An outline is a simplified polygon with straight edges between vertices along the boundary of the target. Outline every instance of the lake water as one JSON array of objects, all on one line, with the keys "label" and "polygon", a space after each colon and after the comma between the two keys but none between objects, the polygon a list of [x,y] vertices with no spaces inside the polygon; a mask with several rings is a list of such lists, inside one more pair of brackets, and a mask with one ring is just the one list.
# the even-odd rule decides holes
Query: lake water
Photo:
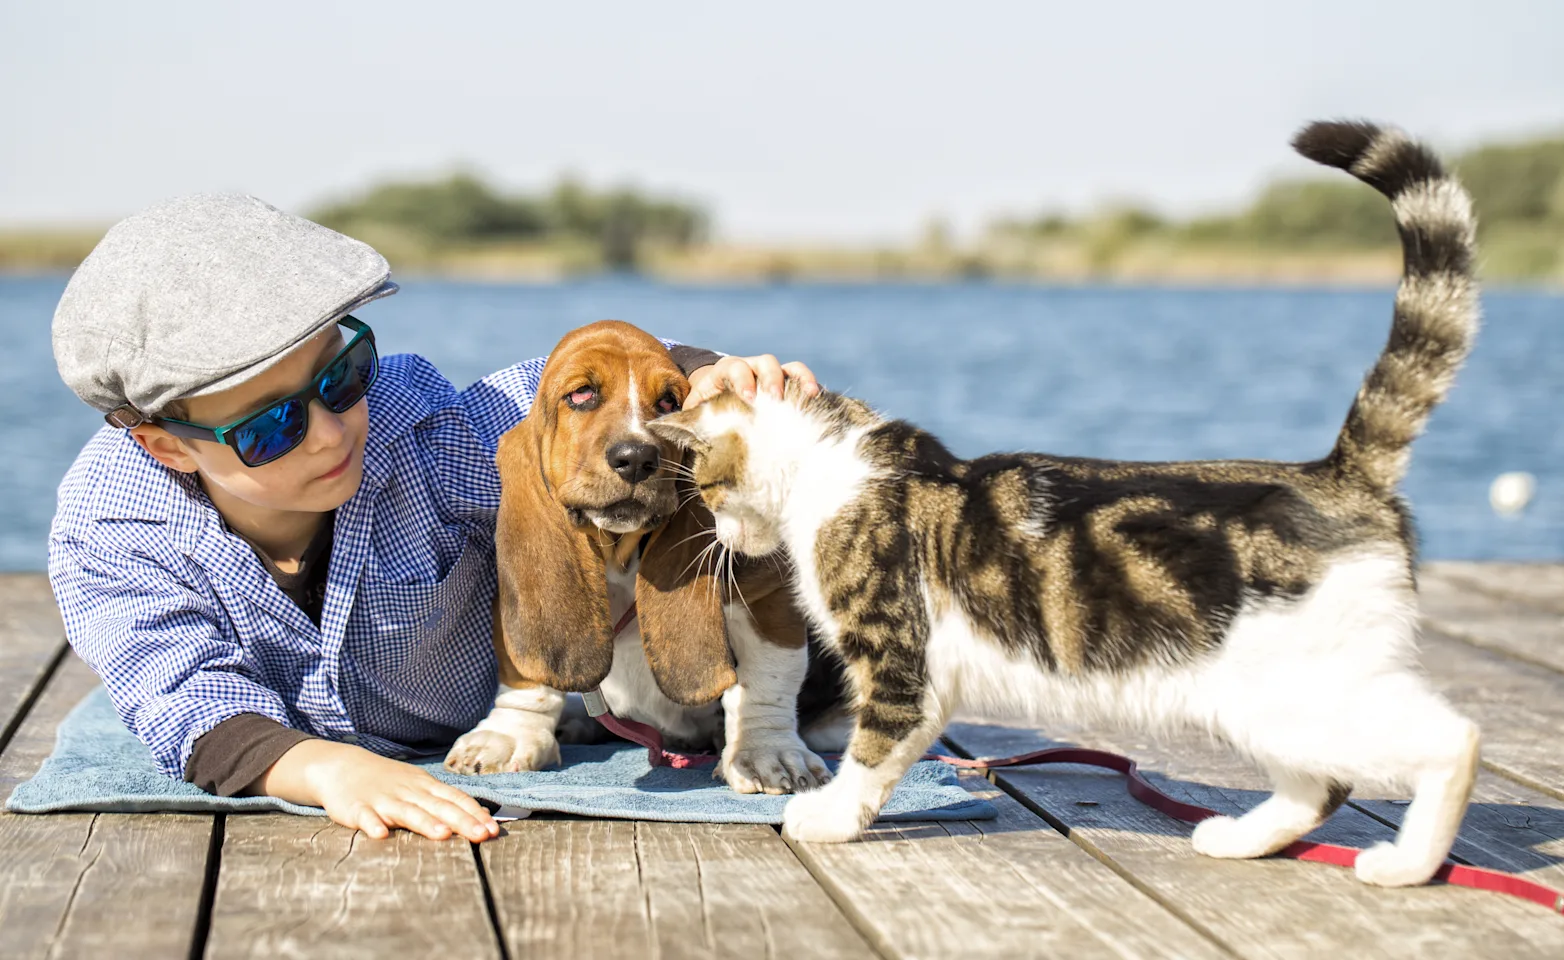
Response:
[{"label": "lake water", "polygon": [[[1241,458],[1312,459],[1328,451],[1358,384],[1386,338],[1393,291],[1209,290],[973,284],[684,287],[618,278],[539,286],[413,281],[396,296],[369,306],[360,316],[375,327],[383,352],[421,352],[459,386],[510,362],[546,353],[565,331],[605,316],[627,320],[665,337],[733,353],[771,352],[810,363],[823,382],[939,433],[959,455],[1025,449],[1077,455],[1143,459]],[[1564,547],[1564,296],[1496,291],[1485,296],[1486,323],[1475,353],[1416,449],[1405,492],[1416,510],[1428,558],[1562,559]],[[78,449],[102,421],[57,379],[48,327],[65,278],[0,279],[0,423],[6,454],[0,461],[0,570],[42,570],[56,485]],[[1489,506],[1486,492],[1494,476],[1524,470],[1538,478],[1536,499],[1522,516],[1498,517]]]}]

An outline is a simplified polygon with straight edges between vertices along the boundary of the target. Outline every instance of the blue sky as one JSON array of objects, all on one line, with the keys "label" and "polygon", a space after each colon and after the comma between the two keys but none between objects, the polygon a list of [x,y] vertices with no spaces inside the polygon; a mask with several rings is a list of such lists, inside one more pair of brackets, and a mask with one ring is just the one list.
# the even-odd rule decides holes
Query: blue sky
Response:
[{"label": "blue sky", "polygon": [[1307,170],[1285,147],[1290,132],[1310,117],[1350,115],[1390,120],[1451,149],[1489,138],[1564,130],[1564,3],[1534,0],[1259,3],[1194,0],[1178,3],[511,3],[489,2],[48,3],[0,0],[0,224],[110,220],[169,195],[200,190],[244,190],[296,211],[388,176],[439,173],[462,163],[511,188],[539,187],[567,168],[600,183],[627,180],[707,200],[725,237],[763,240],[903,238],[934,212],[968,229],[999,212],[1138,198],[1179,214],[1239,202],[1270,175]]}]

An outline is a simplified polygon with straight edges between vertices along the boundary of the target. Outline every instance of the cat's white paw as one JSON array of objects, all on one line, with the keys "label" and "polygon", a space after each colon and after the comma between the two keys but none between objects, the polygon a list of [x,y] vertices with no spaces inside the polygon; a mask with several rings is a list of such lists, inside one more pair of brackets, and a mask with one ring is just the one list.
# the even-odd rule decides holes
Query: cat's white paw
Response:
[{"label": "cat's white paw", "polygon": [[796,736],[751,741],[747,744],[728,744],[713,776],[725,780],[732,789],[740,793],[782,794],[812,790],[830,782],[831,776],[824,762],[796,737]]},{"label": "cat's white paw", "polygon": [[875,816],[876,812],[862,803],[855,792],[845,789],[840,780],[829,786],[813,791],[796,795],[788,802],[784,810],[783,833],[790,838],[801,841],[819,843],[841,843],[857,839]]},{"label": "cat's white paw", "polygon": [[1390,842],[1381,842],[1362,851],[1355,860],[1354,869],[1358,878],[1368,884],[1385,887],[1394,887],[1420,885],[1429,881],[1438,868],[1439,864],[1429,867],[1427,858],[1417,851],[1410,851]]},{"label": "cat's white paw", "polygon": [[1272,838],[1269,833],[1262,835],[1240,819],[1219,814],[1197,823],[1190,840],[1196,852],[1209,857],[1228,859],[1248,859],[1262,856],[1268,853]]},{"label": "cat's white paw", "polygon": [[476,774],[538,770],[561,763],[558,741],[551,730],[522,728],[512,734],[482,729],[469,731],[457,740],[445,758],[444,768],[455,773]]}]

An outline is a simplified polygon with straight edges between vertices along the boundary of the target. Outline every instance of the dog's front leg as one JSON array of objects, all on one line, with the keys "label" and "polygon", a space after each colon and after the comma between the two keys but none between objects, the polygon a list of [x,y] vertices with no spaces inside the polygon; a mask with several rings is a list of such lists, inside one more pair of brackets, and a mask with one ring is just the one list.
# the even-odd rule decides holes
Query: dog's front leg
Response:
[{"label": "dog's front leg", "polygon": [[807,671],[808,654],[807,647],[782,647],[760,637],[751,619],[742,613],[728,616],[729,636],[735,654],[737,682],[722,695],[726,741],[715,776],[725,780],[736,792],[778,794],[808,790],[831,781],[826,764],[802,742],[797,730],[797,697]]},{"label": "dog's front leg", "polygon": [[543,685],[511,687],[501,683],[498,688],[494,708],[478,726],[458,739],[443,762],[446,769],[458,773],[473,774],[538,770],[561,762],[556,727],[565,703],[565,694]]}]

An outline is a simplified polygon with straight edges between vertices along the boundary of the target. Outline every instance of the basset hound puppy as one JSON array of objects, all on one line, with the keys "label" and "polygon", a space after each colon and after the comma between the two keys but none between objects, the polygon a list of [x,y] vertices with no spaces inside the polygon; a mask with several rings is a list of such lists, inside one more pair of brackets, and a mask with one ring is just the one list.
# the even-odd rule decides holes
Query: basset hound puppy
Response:
[{"label": "basset hound puppy", "polygon": [[[768,563],[721,555],[710,516],[689,480],[679,450],[648,432],[646,422],[681,407],[690,385],[661,342],[626,322],[602,321],[567,333],[549,357],[528,417],[500,440],[497,460],[503,490],[496,534],[499,590],[495,602],[494,642],[499,664],[499,687],[492,713],[451,747],[445,768],[464,773],[535,770],[560,762],[557,730],[567,693],[600,689],[613,714],[655,726],[673,750],[722,746],[717,774],[738,792],[781,793],[812,788],[829,780],[826,766],[798,735],[798,698],[809,664],[805,627],[780,569]],[[637,613],[622,630],[615,630],[633,603]]]}]

